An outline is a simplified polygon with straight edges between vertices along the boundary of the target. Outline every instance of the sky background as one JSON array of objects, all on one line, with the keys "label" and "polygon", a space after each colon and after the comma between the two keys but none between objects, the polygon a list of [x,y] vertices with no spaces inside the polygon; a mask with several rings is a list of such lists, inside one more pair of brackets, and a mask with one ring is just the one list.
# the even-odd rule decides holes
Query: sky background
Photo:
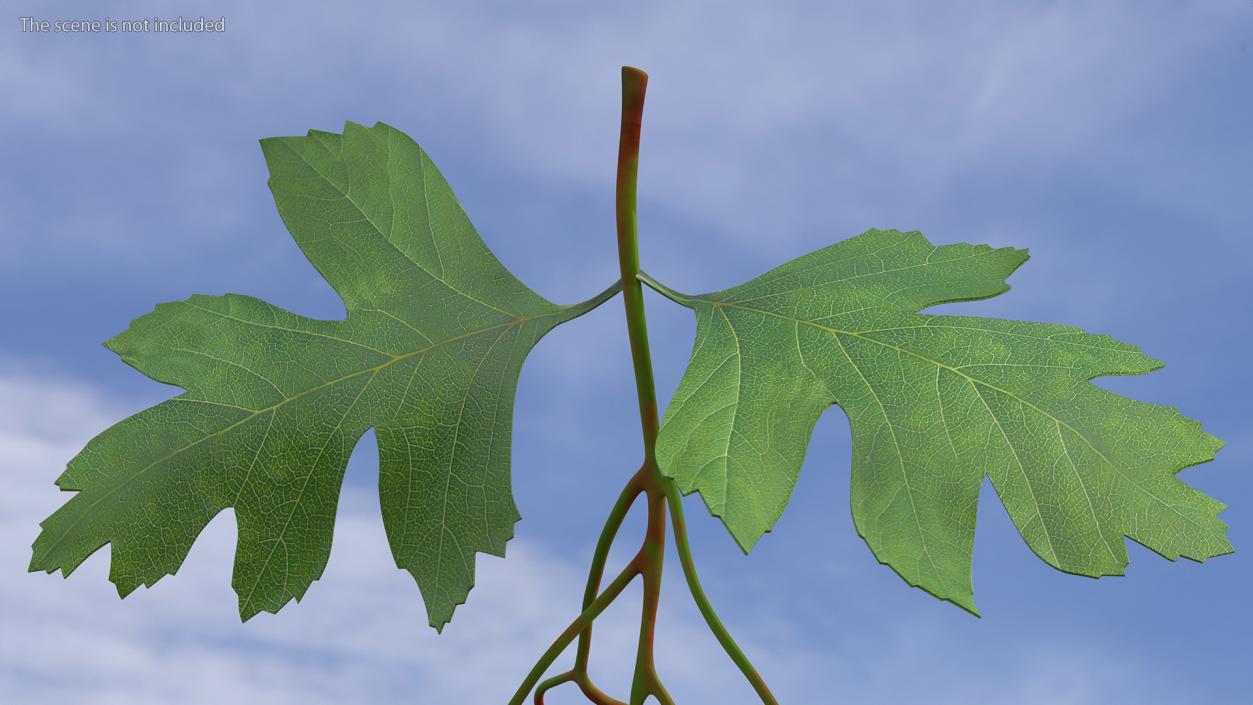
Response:
[{"label": "sky background", "polygon": [[[1180,409],[1229,443],[1216,460],[1180,477],[1232,506],[1223,515],[1239,553],[1202,564],[1167,561],[1133,543],[1127,577],[1092,580],[1057,573],[1029,552],[987,483],[979,507],[973,575],[981,620],[906,585],[857,538],[849,515],[847,418],[835,407],[819,420],[792,504],[748,559],[694,496],[686,503],[697,565],[716,608],[784,703],[1253,704],[1247,649],[1253,581],[1253,432],[1248,411],[1253,197],[1253,4],[1251,0],[895,3],[455,3],[214,2],[92,3],[90,7],[7,1],[0,69],[0,473],[0,701],[15,703],[501,704],[578,606],[586,563],[603,517],[639,459],[638,422],[620,299],[548,335],[527,359],[515,403],[512,477],[523,519],[505,560],[480,556],[478,585],[442,636],[429,629],[416,585],[392,563],[378,514],[375,440],[367,433],[350,464],[329,566],[301,603],[240,624],[229,585],[235,526],[229,510],[213,520],[178,574],[119,602],[101,550],[69,579],[25,572],[38,522],[65,499],[51,483],[86,440],[119,419],[178,392],[144,378],[99,345],[158,302],[229,292],[252,294],[309,317],[342,317],[344,307],[287,236],[269,194],[257,138],[383,120],[415,137],[439,165],[489,246],[528,285],[555,302],[583,300],[617,278],[612,218],[621,64],[650,72],[639,180],[641,248],[645,270],[682,292],[718,290],[869,227],[920,229],[932,240],[1031,248],[1008,295],[934,310],[1071,324],[1136,344],[1168,367],[1149,376],[1100,380],[1102,387]],[[672,554],[662,600],[658,668],[679,704],[756,702],[693,609]],[[22,34],[17,16],[73,19],[199,16],[227,17],[224,35]],[[592,667],[603,688],[626,695],[638,616],[638,584],[601,619]],[[647,301],[660,398],[668,399],[684,370],[694,333],[693,313],[649,293]],[[643,523],[633,515],[610,564],[627,558]],[[582,702],[576,692],[560,689],[549,703]]]}]

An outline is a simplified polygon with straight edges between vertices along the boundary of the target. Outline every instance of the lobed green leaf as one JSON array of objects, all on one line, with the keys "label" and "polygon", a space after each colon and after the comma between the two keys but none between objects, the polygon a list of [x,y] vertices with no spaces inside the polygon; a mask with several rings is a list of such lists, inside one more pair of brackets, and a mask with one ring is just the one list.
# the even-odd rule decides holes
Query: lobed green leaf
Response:
[{"label": "lobed green leaf", "polygon": [[785,264],[741,286],[700,296],[684,296],[651,281],[658,290],[697,312],[697,334],[689,366],[665,414],[657,445],[659,466],[687,493],[699,492],[746,553],[778,520],[791,496],[814,424],[825,409],[837,403],[848,416],[852,431],[851,501],[855,526],[879,560],[894,568],[907,582],[975,613],[970,573],[976,510],[982,480],[987,475],[1030,549],[1055,568],[1088,576],[1121,574],[1128,560],[1123,538],[1129,537],[1168,558],[1203,559],[1232,551],[1218,514],[1225,506],[1175,478],[1179,469],[1212,459],[1222,443],[1173,409],[1131,400],[1090,384],[1094,377],[1145,373],[1162,366],[1132,346],[1066,326],[918,313],[935,304],[992,297],[1008,289],[1005,279],[1028,258],[1026,251],[966,245],[933,246],[919,233],[873,230]]},{"label": "lobed green leaf", "polygon": [[510,431],[515,388],[526,354],[549,329],[596,306],[614,291],[575,306],[553,305],[518,281],[487,249],[437,168],[411,138],[381,122],[370,128],[348,122],[342,135],[324,132],[262,140],[278,211],[301,250],[346,303],[345,320],[311,320],[244,295],[200,296],[161,305],[105,344],[140,372],[187,392],[126,419],[91,440],[56,483],[75,495],[47,520],[34,545],[31,569],[68,574],[97,549],[112,544],[110,578],[123,596],[178,570],[200,530],[221,510],[233,507],[239,530],[233,583],[243,619],[301,598],[326,565],[346,462],[362,434],[374,427],[379,447],[381,508],[396,565],[411,572],[422,592],[432,627],[442,628],[473,585],[476,552],[502,556],[519,517],[510,485]]}]

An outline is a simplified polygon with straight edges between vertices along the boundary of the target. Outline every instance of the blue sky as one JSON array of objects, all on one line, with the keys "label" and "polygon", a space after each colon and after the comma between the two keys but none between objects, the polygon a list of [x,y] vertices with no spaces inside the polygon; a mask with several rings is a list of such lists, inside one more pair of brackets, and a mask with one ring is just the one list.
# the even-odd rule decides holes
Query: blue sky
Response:
[{"label": "blue sky", "polygon": [[[287,236],[272,203],[257,138],[383,120],[415,137],[436,160],[489,245],[520,278],[555,302],[582,300],[616,278],[612,204],[621,64],[651,72],[639,182],[643,266],[679,291],[717,290],[869,227],[920,229],[932,240],[1031,248],[1007,295],[943,310],[1071,324],[1136,344],[1168,367],[1149,376],[1100,380],[1110,390],[1181,409],[1229,444],[1214,461],[1180,477],[1232,506],[1223,515],[1238,553],[1203,564],[1169,562],[1134,544],[1127,577],[1092,580],[1056,573],[1028,551],[987,484],[979,508],[974,575],[981,620],[904,585],[855,535],[848,509],[848,421],[837,408],[821,417],[791,507],[748,559],[694,497],[687,504],[697,561],[715,605],[785,703],[1253,703],[1246,652],[1253,551],[1249,343],[1253,138],[1253,2],[1149,2],[637,4],[597,7],[585,3],[473,4],[215,3],[228,25],[224,35],[23,35],[15,18],[48,6],[14,7],[0,47],[0,180],[0,468],[0,701],[30,703],[502,703],[552,636],[574,615],[595,531],[640,454],[622,308],[616,301],[544,338],[524,367],[516,404],[513,479],[523,518],[506,560],[479,558],[480,583],[442,636],[428,629],[417,587],[391,563],[378,515],[372,435],[362,441],[350,466],[330,566],[302,603],[240,625],[229,583],[234,527],[229,511],[212,522],[178,575],[120,601],[107,580],[107,551],[96,554],[69,580],[25,571],[38,521],[63,501],[51,482],[88,437],[174,391],[143,378],[98,345],[157,303],[200,293],[246,292],[308,316],[339,317],[344,308]],[[692,609],[671,556],[659,640],[661,671],[678,702],[755,702]],[[660,395],[668,399],[686,364],[695,324],[691,313],[651,294],[647,300]],[[624,693],[634,651],[635,591],[598,627],[593,669],[606,688]],[[53,17],[200,16],[205,4],[152,1],[137,9],[106,2]],[[624,547],[641,528],[636,516],[623,532]],[[549,702],[579,703],[575,692],[557,692]]]}]

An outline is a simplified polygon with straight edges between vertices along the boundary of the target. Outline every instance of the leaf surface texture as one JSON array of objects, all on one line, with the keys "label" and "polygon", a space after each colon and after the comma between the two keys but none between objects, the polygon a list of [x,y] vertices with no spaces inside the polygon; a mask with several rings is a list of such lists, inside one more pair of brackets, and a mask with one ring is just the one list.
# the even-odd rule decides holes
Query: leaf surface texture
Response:
[{"label": "leaf surface texture", "polygon": [[102,545],[112,544],[110,577],[122,595],[177,571],[201,529],[224,508],[233,507],[239,531],[233,583],[244,619],[300,598],[328,561],[339,493],[349,455],[365,431],[375,428],[379,452],[381,509],[396,564],[412,573],[423,595],[431,624],[441,629],[473,585],[476,552],[502,556],[519,517],[510,485],[510,431],[516,383],[527,352],[551,328],[590,309],[611,292],[574,307],[554,305],[520,283],[487,249],[437,168],[411,138],[382,123],[370,128],[348,122],[342,135],[318,131],[261,141],[278,210],[298,246],[346,304],[345,320],[312,320],[245,295],[201,296],[159,305],[105,345],[152,379],[183,388],[187,392],[127,418],[90,441],[56,483],[77,493],[45,522],[35,543],[31,569],[69,573]]},{"label": "leaf surface texture", "polygon": [[657,449],[660,466],[687,493],[698,491],[746,552],[777,522],[791,496],[813,427],[822,411],[837,403],[849,418],[852,436],[851,501],[855,526],[876,556],[910,583],[973,612],[971,565],[977,502],[983,478],[988,477],[1028,546],[1048,564],[1068,572],[1091,576],[1121,574],[1128,560],[1123,538],[1129,537],[1168,558],[1202,559],[1232,551],[1218,514],[1225,506],[1174,477],[1180,469],[1212,459],[1222,443],[1174,409],[1131,400],[1089,383],[1095,376],[1143,374],[1162,366],[1130,345],[1061,325],[919,313],[935,304],[992,297],[1008,289],[1005,279],[1028,258],[1026,251],[961,244],[934,246],[919,233],[873,230],[789,262],[739,287],[688,297],[650,281],[660,291],[696,311],[697,335],[689,366],[663,419]]}]

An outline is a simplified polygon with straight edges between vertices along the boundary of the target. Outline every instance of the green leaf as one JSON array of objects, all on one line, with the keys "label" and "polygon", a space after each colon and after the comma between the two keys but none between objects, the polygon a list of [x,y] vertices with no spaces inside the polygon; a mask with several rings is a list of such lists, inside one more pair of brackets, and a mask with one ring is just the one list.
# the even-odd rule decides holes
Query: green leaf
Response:
[{"label": "green leaf", "polygon": [[159,305],[105,345],[150,378],[186,389],[186,393],[131,416],[91,440],[56,483],[78,493],[48,519],[34,544],[31,570],[71,572],[103,544],[112,544],[111,578],[122,596],[177,570],[200,532],[219,511],[233,506],[239,535],[233,580],[243,619],[300,599],[327,564],[343,471],[354,446],[368,429],[375,428],[379,450],[381,509],[396,564],[412,573],[423,595],[432,627],[442,628],[473,585],[476,551],[502,556],[519,517],[510,487],[510,427],[517,379],[526,354],[548,330],[597,306],[617,288],[576,306],[555,306],[523,285],[488,251],[437,168],[411,138],[382,123],[370,128],[348,122],[342,135],[318,131],[261,141],[279,213],[303,252],[347,304],[345,320],[312,320],[244,295],[202,296]]},{"label": "green leaf", "polygon": [[1091,576],[1121,574],[1127,562],[1124,535],[1173,560],[1181,556],[1199,560],[1232,551],[1218,514],[1225,506],[1175,479],[1179,469],[1212,459],[1222,444],[1176,410],[1130,400],[1089,383],[1096,376],[1146,373],[1162,366],[1132,346],[1070,327],[984,318],[918,314],[934,304],[992,297],[1008,289],[1004,279],[1028,258],[1026,251],[959,244],[934,247],[919,233],[873,230],[785,264],[742,286],[701,296],[683,296],[649,280],[653,287],[697,312],[697,335],[689,366],[664,417],[657,446],[658,462],[686,494],[697,490],[746,552],[779,519],[794,487],[812,429],[823,410],[838,403],[852,428],[851,501],[856,528],[879,560],[893,567],[907,582],[974,612],[970,569],[977,501],[986,474],[1026,542],[1044,561],[1064,571]]}]

